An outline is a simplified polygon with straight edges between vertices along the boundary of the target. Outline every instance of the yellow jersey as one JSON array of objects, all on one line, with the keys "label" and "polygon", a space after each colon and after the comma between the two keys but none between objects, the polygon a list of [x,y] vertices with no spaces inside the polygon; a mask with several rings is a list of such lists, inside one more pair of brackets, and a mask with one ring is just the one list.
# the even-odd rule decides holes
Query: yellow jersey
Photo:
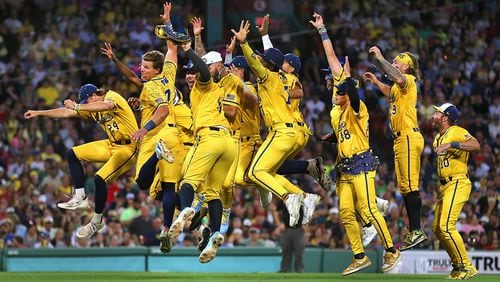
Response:
[{"label": "yellow jersey", "polygon": [[360,101],[360,106],[359,113],[355,113],[352,107],[349,104],[345,107],[335,106],[331,112],[332,121],[331,119],[332,126],[338,140],[338,156],[341,158],[349,158],[356,154],[361,153],[370,149],[369,142],[369,133],[368,124],[369,116],[367,108],[363,101]]},{"label": "yellow jersey", "polygon": [[[246,100],[244,100],[242,104],[243,104],[241,128],[240,135],[243,136],[260,135],[260,115],[258,106],[253,108],[246,104]],[[258,94],[254,86],[251,82],[247,81],[245,84],[248,89],[256,95]]]},{"label": "yellow jersey", "polygon": [[282,123],[294,123],[293,113],[287,104],[288,98],[288,93],[285,91],[281,75],[277,72],[273,72],[263,66],[260,62],[248,43],[240,45],[250,67],[257,77],[258,87],[259,107],[266,126],[270,127],[275,124]]},{"label": "yellow jersey", "polygon": [[220,97],[224,96],[224,89],[211,79],[207,83],[201,83],[197,79],[191,91],[190,95],[192,116],[193,116],[193,130],[195,134],[202,128],[213,126],[222,126],[228,129],[231,129],[229,123],[224,115],[220,101]]},{"label": "yellow jersey", "polygon": [[[166,61],[163,66],[162,72],[150,80],[144,83],[140,96],[141,108],[141,127],[143,127],[151,118],[156,110],[160,105],[167,104],[171,113],[173,112],[172,108],[175,95],[175,81],[177,65],[171,61]],[[172,113],[172,117],[167,117],[165,121],[152,130],[148,132],[148,135],[156,135],[166,123],[176,123]]]},{"label": "yellow jersey", "polygon": [[[291,110],[293,114],[293,116],[296,122],[304,122],[304,120],[300,107],[302,100],[303,99],[299,98],[295,99],[289,98],[288,103]],[[298,78],[295,74],[287,73],[283,72],[284,78],[285,76],[284,85],[285,89],[287,92],[292,89],[293,89],[297,86],[301,88],[302,88],[302,86]]]},{"label": "yellow jersey", "polygon": [[395,83],[391,88],[390,99],[389,103],[390,123],[392,131],[397,132],[411,128],[418,128],[417,113],[417,90],[416,77],[409,74],[404,74],[407,82],[405,87],[401,88]]},{"label": "yellow jersey", "polygon": [[244,100],[244,92],[243,83],[239,77],[231,73],[227,73],[219,82],[219,86],[220,84],[225,90],[224,96],[222,100],[222,104],[228,105],[230,106],[234,106],[238,108],[236,116],[234,120],[231,124],[231,129],[239,133],[241,126],[242,115],[241,106],[241,101]]},{"label": "yellow jersey", "polygon": [[92,118],[106,133],[109,140],[113,143],[131,139],[132,134],[138,130],[137,122],[134,114],[127,102],[121,95],[116,92],[110,90],[104,95],[104,100],[112,102],[115,106],[114,108],[108,111],[95,112],[81,111],[77,111],[78,115],[87,118]]},{"label": "yellow jersey", "polygon": [[[455,175],[463,174],[467,174],[467,165],[469,154],[469,152],[462,150],[450,148],[445,153],[437,156],[437,170],[439,178],[444,178]],[[434,139],[433,143],[433,147],[437,148],[439,145],[454,142],[462,142],[473,138],[467,130],[459,126],[453,125],[446,132],[442,134],[437,134]]]}]

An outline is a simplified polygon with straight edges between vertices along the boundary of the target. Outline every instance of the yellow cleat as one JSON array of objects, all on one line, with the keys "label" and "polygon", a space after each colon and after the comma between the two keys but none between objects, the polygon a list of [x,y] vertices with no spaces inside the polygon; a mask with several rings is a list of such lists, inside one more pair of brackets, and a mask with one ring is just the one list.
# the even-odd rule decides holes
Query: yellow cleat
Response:
[{"label": "yellow cleat", "polygon": [[353,259],[351,264],[343,271],[342,270],[342,275],[345,276],[359,271],[370,266],[372,264],[367,255],[362,258],[360,259]]},{"label": "yellow cleat", "polygon": [[387,252],[386,253],[384,256],[384,263],[381,268],[382,272],[388,272],[394,268],[401,260],[401,254],[399,250],[395,250],[397,251],[395,253]]}]

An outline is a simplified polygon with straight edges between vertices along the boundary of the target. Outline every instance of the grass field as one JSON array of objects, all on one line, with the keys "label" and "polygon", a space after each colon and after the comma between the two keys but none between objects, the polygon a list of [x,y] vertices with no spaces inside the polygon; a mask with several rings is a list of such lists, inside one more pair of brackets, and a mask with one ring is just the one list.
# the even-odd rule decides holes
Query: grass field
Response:
[{"label": "grass field", "polygon": [[[45,281],[194,281],[192,282],[201,281],[306,281],[310,282],[323,281],[368,281],[372,282],[379,281],[402,281],[406,282],[421,281],[444,281],[445,275],[399,275],[377,274],[356,274],[344,277],[336,273],[293,273],[289,274],[275,273],[177,273],[125,272],[52,272],[0,272],[0,281],[28,281],[32,282]],[[500,275],[479,275],[470,280],[473,281],[500,281]]]}]

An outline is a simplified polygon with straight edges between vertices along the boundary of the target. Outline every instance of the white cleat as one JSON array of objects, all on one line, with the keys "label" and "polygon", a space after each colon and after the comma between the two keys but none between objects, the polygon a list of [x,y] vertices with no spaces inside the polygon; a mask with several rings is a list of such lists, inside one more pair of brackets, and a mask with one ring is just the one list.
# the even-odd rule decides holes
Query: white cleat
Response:
[{"label": "white cleat", "polygon": [[389,210],[389,201],[381,198],[376,197],[376,205],[379,212],[384,216],[385,216],[388,214]]},{"label": "white cleat", "polygon": [[289,221],[289,226],[292,227],[296,226],[298,222],[300,215],[300,209],[303,203],[304,199],[304,195],[302,194],[289,194],[286,200],[285,201],[285,205],[288,211],[290,216]]},{"label": "white cleat", "polygon": [[183,232],[184,226],[185,225],[187,221],[191,221],[195,214],[195,210],[191,207],[187,207],[182,210],[179,214],[177,218],[172,224],[169,230],[168,234],[172,242],[175,244],[176,241],[178,236]]},{"label": "white cleat", "polygon": [[167,147],[165,143],[161,138],[157,143],[155,149],[156,157],[160,160],[165,160],[169,163],[173,163],[174,161],[174,157],[172,153]]},{"label": "white cleat", "polygon": [[318,157],[310,161],[314,162],[308,167],[308,171],[311,176],[318,182],[323,189],[327,191],[331,189],[332,189],[332,180],[330,176],[328,174],[322,158]]},{"label": "white cleat", "polygon": [[377,231],[373,224],[371,226],[362,228],[362,238],[363,246],[365,247],[369,245],[377,235]]},{"label": "white cleat", "polygon": [[210,238],[207,245],[203,250],[199,256],[199,261],[202,263],[207,263],[214,259],[218,250],[222,245],[224,242],[224,236],[219,232],[215,232]]},{"label": "white cleat", "polygon": [[230,209],[223,209],[222,220],[220,229],[220,233],[222,234],[226,234],[228,230],[229,226],[230,213]]},{"label": "white cleat", "polygon": [[104,223],[100,223],[98,224],[91,221],[86,225],[79,228],[76,234],[78,238],[89,238],[98,231],[102,229],[105,225]]},{"label": "white cleat", "polygon": [[74,193],[72,197],[68,202],[62,202],[57,204],[57,207],[64,209],[72,210],[79,209],[89,209],[90,207],[88,200],[86,196],[78,196]]},{"label": "white cleat", "polygon": [[316,207],[319,203],[321,199],[322,198],[318,195],[314,194],[306,193],[306,195],[303,202],[304,210],[302,222],[302,225],[306,225],[310,223],[314,215],[314,212]]},{"label": "white cleat", "polygon": [[260,196],[260,200],[262,207],[266,208],[271,204],[273,196],[271,192],[263,188],[259,187],[258,188]]}]

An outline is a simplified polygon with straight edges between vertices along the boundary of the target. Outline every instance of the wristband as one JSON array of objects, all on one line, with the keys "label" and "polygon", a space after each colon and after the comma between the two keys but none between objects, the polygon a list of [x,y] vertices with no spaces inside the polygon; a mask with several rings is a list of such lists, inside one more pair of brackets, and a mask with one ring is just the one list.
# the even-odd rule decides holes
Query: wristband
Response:
[{"label": "wristband", "polygon": [[75,111],[79,111],[81,106],[81,104],[77,103],[75,103],[74,108]]},{"label": "wristband", "polygon": [[327,32],[326,31],[321,33],[320,32],[321,39],[322,41],[329,40],[329,37]]},{"label": "wristband", "polygon": [[155,122],[152,120],[150,120],[144,125],[144,129],[148,130],[146,131],[151,131],[153,129],[157,126]]},{"label": "wristband", "polygon": [[321,25],[321,26],[317,28],[317,29],[320,34],[327,31],[325,25]]},{"label": "wristband", "polygon": [[451,148],[460,149],[459,142],[451,142],[450,144]]}]

